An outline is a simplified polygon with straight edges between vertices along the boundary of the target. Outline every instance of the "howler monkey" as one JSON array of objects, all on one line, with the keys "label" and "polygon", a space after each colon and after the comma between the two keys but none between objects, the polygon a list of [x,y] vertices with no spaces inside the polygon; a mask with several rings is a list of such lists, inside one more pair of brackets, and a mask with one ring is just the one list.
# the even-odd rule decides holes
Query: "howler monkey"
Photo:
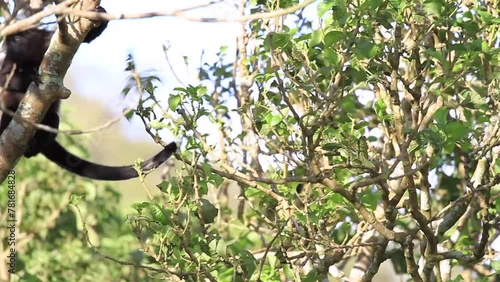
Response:
[{"label": "howler monkey", "polygon": [[[5,57],[0,69],[0,86],[4,87],[15,65],[15,70],[3,92],[1,99],[5,109],[15,112],[32,82],[39,84],[39,68],[49,44],[54,31],[31,29],[6,37],[2,51],[6,52]],[[137,177],[138,173],[131,165],[115,167],[96,164],[82,159],[70,153],[55,140],[56,134],[41,130],[37,130],[25,153],[25,157],[31,157],[41,153],[49,159],[63,168],[78,175],[98,180],[123,180]],[[163,149],[160,153],[143,162],[142,170],[150,170],[156,168],[168,159],[178,149],[174,141]],[[61,101],[57,100],[50,107],[41,124],[50,126],[57,129],[59,125],[59,119],[58,112]],[[107,26],[107,22],[103,21],[99,26],[91,30],[83,41],[89,43],[99,36]],[[0,135],[4,131],[13,118],[6,113],[2,113],[0,124]],[[100,12],[106,12],[101,6],[95,9]]]}]

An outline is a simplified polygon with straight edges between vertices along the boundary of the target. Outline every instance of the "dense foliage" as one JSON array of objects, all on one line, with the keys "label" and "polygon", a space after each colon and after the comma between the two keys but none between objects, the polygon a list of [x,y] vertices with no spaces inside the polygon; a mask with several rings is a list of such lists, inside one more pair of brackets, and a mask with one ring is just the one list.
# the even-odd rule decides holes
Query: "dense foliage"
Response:
[{"label": "dense foliage", "polygon": [[[384,261],[390,261],[401,279],[417,281],[494,281],[500,268],[498,254],[490,245],[498,237],[500,174],[500,141],[499,4],[497,0],[483,1],[326,0],[316,2],[305,10],[295,8],[299,1],[239,1],[239,10],[250,14],[289,10],[292,14],[277,13],[268,17],[242,22],[236,51],[221,45],[218,61],[204,63],[199,69],[200,85],[178,86],[166,101],[156,96],[155,77],[138,77],[132,59],[127,69],[133,74],[126,90],[137,89],[144,99],[137,109],[152,136],[157,138],[157,131],[169,130],[176,136],[183,136],[179,164],[172,178],[158,185],[161,194],[150,201],[134,204],[135,212],[125,219],[112,203],[118,197],[113,192],[67,176],[56,178],[27,164],[20,169],[34,177],[26,180],[26,195],[19,204],[31,211],[20,224],[21,236],[29,236],[29,242],[22,250],[19,275],[38,277],[39,281],[73,281],[72,276],[104,281],[146,281],[152,279],[199,281],[309,281],[344,279],[351,281],[372,281]],[[75,193],[87,195],[70,206],[59,205]],[[97,245],[87,246],[87,233]]]}]

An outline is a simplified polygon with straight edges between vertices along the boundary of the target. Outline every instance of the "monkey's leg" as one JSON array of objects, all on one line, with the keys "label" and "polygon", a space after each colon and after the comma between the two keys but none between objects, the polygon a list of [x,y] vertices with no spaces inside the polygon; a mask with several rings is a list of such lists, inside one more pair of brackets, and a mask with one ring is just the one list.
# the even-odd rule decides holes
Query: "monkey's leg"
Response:
[{"label": "monkey's leg", "polygon": [[[55,142],[56,134],[54,133],[43,130],[37,130],[33,138],[30,142],[27,150],[24,156],[28,158],[34,156],[43,151],[44,148],[49,144]],[[44,118],[42,124],[49,126],[53,128],[58,129],[59,125],[59,117],[57,113],[53,112],[48,112]]]}]

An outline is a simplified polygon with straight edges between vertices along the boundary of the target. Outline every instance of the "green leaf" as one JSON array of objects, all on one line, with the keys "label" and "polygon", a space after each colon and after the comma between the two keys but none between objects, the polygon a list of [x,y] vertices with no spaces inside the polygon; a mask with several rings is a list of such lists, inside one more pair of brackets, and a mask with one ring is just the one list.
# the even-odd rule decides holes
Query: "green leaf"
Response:
[{"label": "green leaf", "polygon": [[168,127],[168,125],[157,120],[152,120],[149,124],[150,127],[156,130],[157,130]]},{"label": "green leaf", "polygon": [[454,279],[448,280],[451,282],[459,282],[464,281],[464,280],[461,274],[458,274]]},{"label": "green leaf", "polygon": [[384,117],[388,114],[386,112],[387,106],[383,100],[381,99],[377,99],[374,104],[374,107],[377,117],[383,120],[386,118]]},{"label": "green leaf", "polygon": [[340,57],[338,54],[338,53],[331,49],[327,49],[324,51],[324,55],[328,63],[328,65],[337,66],[340,61]]},{"label": "green leaf", "polygon": [[241,265],[243,272],[244,270],[245,277],[249,277],[254,273],[257,268],[257,262],[254,256],[247,250],[242,250],[240,254]]},{"label": "green leaf", "polygon": [[267,256],[269,263],[269,264],[271,267],[272,268],[276,268],[278,264],[278,260],[276,256],[272,255],[268,255],[268,258]]},{"label": "green leaf", "polygon": [[392,7],[393,8],[394,8],[398,9],[402,0],[389,0],[389,2]]},{"label": "green leaf", "polygon": [[210,178],[213,182],[217,189],[224,181],[224,177],[223,179],[220,175],[213,173],[212,173],[210,177]]},{"label": "green leaf", "polygon": [[332,195],[328,197],[327,202],[329,206],[335,207],[341,204],[343,205],[344,203],[344,199],[341,195],[337,194],[332,194]]},{"label": "green leaf", "polygon": [[[498,214],[500,214],[500,197],[498,198],[496,198],[495,201],[495,212]],[[496,162],[498,166],[500,162],[500,159],[499,160],[498,158]]]},{"label": "green leaf", "polygon": [[442,0],[425,0],[423,5],[424,11],[425,11],[429,14],[438,18],[440,18],[442,14],[445,4]]},{"label": "green leaf", "polygon": [[323,1],[318,4],[317,13],[319,18],[323,17],[323,15],[327,12],[332,9],[332,8],[335,3],[334,1]]},{"label": "green leaf", "polygon": [[225,240],[221,238],[217,243],[216,252],[220,257],[227,258],[227,246]]},{"label": "green leaf", "polygon": [[374,193],[368,192],[361,197],[361,200],[368,210],[372,211],[375,210],[381,198],[379,193]]},{"label": "green leaf", "polygon": [[269,121],[269,125],[273,127],[281,123],[282,121],[282,116],[280,115],[273,115]]},{"label": "green leaf", "polygon": [[345,38],[345,36],[344,32],[338,31],[330,31],[325,35],[324,40],[325,47],[329,47],[333,45],[334,45],[340,41]]},{"label": "green leaf", "polygon": [[487,104],[485,100],[480,94],[475,91],[469,90],[462,93],[460,95],[463,101],[462,102],[463,105],[466,106],[471,106],[466,104],[472,103],[471,104],[475,107],[479,107]]},{"label": "green leaf", "polygon": [[[318,270],[314,269],[313,270],[308,272],[306,276],[302,278],[301,279],[302,282],[316,282],[320,280],[320,277],[318,273]],[[342,281],[339,279],[334,280],[332,281],[338,281],[336,280]]]},{"label": "green leaf", "polygon": [[434,115],[434,119],[438,125],[439,126],[445,126],[447,122],[448,112],[448,108],[444,107],[441,107],[436,111]]},{"label": "green leaf", "polygon": [[218,214],[218,210],[211,202],[206,199],[201,199],[200,202],[201,204],[200,209],[200,213],[202,217],[205,224],[209,224],[214,222]]},{"label": "green leaf", "polygon": [[197,88],[196,94],[201,97],[202,96],[206,95],[207,93],[207,88],[205,86],[201,86]]},{"label": "green leaf", "polygon": [[210,175],[211,173],[212,168],[210,164],[208,163],[202,163],[202,169],[205,175]]},{"label": "green leaf", "polygon": [[169,104],[169,108],[173,111],[175,111],[179,106],[181,102],[182,98],[180,95],[170,95],[169,99],[168,100]]},{"label": "green leaf", "polygon": [[469,127],[459,121],[450,121],[443,129],[443,130],[447,135],[450,138],[454,140],[459,140],[466,136],[470,131]]},{"label": "green leaf", "polygon": [[479,9],[474,10],[477,12],[481,20],[488,26],[493,24],[493,19],[494,19],[493,15],[486,11],[481,10]]},{"label": "green leaf", "polygon": [[311,40],[310,38],[309,44],[312,48],[313,47],[319,44],[323,41],[323,31],[321,30],[314,30],[311,35]]},{"label": "green leaf", "polygon": [[292,46],[292,38],[289,34],[285,33],[280,33],[272,32],[270,33],[269,33],[264,42],[264,46],[269,50],[274,50],[279,48],[288,49]]},{"label": "green leaf", "polygon": [[360,39],[356,44],[356,45],[353,51],[359,59],[369,58],[373,58],[377,55],[378,51],[378,49],[377,45],[370,41],[366,39]]}]

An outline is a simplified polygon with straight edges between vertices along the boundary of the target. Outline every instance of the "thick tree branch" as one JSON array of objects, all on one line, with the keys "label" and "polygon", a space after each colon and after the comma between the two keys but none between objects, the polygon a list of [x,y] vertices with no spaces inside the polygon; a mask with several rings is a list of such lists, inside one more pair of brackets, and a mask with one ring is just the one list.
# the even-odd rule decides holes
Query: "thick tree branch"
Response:
[{"label": "thick tree branch", "polygon": [[[89,19],[68,17],[59,23],[59,29],[54,33],[49,47],[40,68],[40,77],[41,83],[38,87],[32,83],[16,112],[24,119],[20,121],[12,120],[8,127],[0,137],[0,183],[4,181],[9,170],[13,169],[26,150],[30,141],[37,129],[23,120],[39,123],[43,120],[44,116],[52,103],[58,99],[65,99],[69,97],[70,91],[64,87],[63,82],[64,77],[79,46],[88,32],[95,26]],[[94,9],[101,2],[98,0],[83,0],[76,4],[76,9],[89,10]]]}]

